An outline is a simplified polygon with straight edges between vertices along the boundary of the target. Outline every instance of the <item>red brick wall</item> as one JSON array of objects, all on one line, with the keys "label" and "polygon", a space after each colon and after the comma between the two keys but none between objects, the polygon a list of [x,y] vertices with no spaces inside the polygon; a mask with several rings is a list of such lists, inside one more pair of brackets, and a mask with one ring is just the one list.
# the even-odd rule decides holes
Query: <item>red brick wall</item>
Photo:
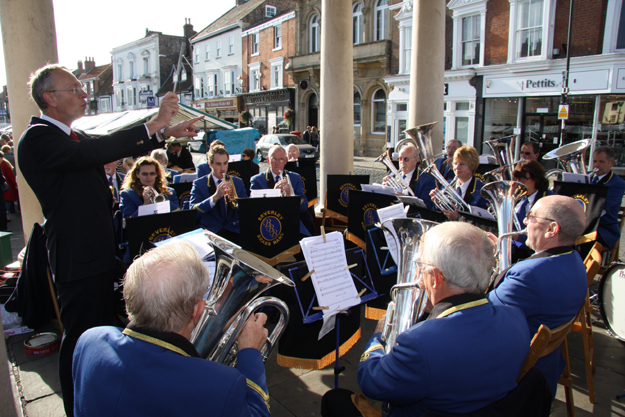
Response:
[{"label": "red brick wall", "polygon": [[[574,10],[572,26],[571,52],[571,56],[579,56],[597,54],[601,54],[603,42],[603,32],[605,25],[605,18],[607,5],[607,1],[601,0],[577,0],[574,4]],[[570,0],[558,0],[556,4],[556,16],[554,30],[554,39],[553,48],[560,48],[560,56],[554,56],[554,58],[562,57],[566,56],[564,47],[567,43]]]},{"label": "red brick wall", "polygon": [[485,36],[485,46],[484,57],[485,65],[490,65],[503,64],[507,62],[508,46],[510,4],[508,0],[490,0],[487,4]]}]

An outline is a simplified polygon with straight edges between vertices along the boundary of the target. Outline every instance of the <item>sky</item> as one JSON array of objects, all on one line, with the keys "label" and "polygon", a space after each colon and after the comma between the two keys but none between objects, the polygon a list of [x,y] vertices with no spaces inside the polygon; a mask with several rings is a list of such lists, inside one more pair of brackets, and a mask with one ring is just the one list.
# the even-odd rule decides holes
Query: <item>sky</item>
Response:
[{"label": "sky", "polygon": [[[237,0],[181,0],[177,1],[165,0],[109,0],[105,1],[83,0],[53,0],[59,62],[71,70],[76,69],[78,60],[84,61],[86,57],[94,57],[97,66],[112,62],[110,51],[114,48],[144,37],[146,28],[169,35],[182,36],[185,18],[190,18],[195,31],[199,32],[235,5]],[[0,42],[0,88],[7,83],[5,69],[4,51]]]}]

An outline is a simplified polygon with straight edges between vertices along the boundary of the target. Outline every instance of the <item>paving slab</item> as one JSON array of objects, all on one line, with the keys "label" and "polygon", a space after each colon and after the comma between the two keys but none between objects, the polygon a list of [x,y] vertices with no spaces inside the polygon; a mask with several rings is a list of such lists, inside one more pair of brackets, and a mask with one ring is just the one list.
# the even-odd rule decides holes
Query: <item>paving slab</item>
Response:
[{"label": "paving slab", "polygon": [[56,393],[60,393],[61,391],[58,373],[58,350],[35,361],[28,361],[18,366],[20,378],[23,389],[24,399],[28,402]]},{"label": "paving slab", "polygon": [[26,416],[31,417],[65,417],[66,415],[63,407],[63,403],[60,394],[52,394],[34,401],[26,404],[25,411]]}]

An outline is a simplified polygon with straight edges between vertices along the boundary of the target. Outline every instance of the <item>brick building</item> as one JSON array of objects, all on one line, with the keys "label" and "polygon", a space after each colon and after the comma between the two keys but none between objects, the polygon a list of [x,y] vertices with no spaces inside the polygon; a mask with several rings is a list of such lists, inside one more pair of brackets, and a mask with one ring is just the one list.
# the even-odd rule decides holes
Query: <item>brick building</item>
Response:
[{"label": "brick building", "polygon": [[95,115],[95,114],[112,112],[112,68],[111,64],[96,66],[93,58],[88,59],[86,58],[84,62],[84,69],[81,61],[77,62],[80,73],[78,79],[87,93],[87,107],[85,111],[85,115]]}]

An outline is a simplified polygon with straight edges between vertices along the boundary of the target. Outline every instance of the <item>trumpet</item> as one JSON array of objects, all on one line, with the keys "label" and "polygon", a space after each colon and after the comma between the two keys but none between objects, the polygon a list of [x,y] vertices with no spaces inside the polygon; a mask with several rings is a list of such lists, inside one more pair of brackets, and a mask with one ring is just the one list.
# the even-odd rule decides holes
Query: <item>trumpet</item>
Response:
[{"label": "trumpet", "polygon": [[224,176],[224,180],[228,183],[230,187],[230,191],[224,196],[226,204],[229,209],[235,209],[238,205],[237,201],[238,197],[233,181],[232,176],[226,173]]}]

